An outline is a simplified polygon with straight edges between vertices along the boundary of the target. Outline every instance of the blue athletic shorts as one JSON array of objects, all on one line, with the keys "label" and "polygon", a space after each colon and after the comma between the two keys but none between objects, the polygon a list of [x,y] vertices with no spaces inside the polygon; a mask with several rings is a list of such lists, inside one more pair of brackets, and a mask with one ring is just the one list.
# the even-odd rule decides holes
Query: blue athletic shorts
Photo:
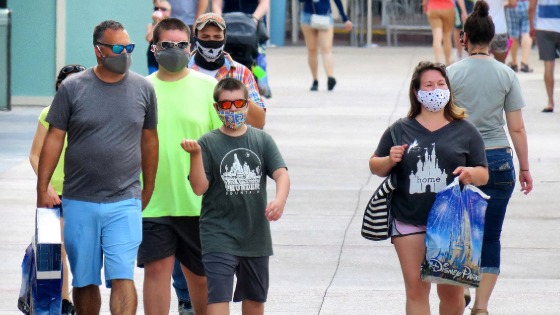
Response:
[{"label": "blue athletic shorts", "polygon": [[62,202],[65,214],[64,241],[73,277],[72,286],[77,287],[84,287],[90,285],[101,285],[101,268],[104,267],[106,287],[110,288],[110,279],[126,279],[133,280],[135,263],[139,246],[142,239],[142,222],[141,201],[137,199],[130,199],[112,203],[94,203],[63,198]]}]

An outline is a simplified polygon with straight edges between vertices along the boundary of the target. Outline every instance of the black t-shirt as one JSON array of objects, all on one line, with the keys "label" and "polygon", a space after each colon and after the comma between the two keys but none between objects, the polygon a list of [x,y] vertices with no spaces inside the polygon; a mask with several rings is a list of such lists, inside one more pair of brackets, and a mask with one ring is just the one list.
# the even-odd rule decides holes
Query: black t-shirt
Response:
[{"label": "black t-shirt", "polygon": [[[426,129],[415,119],[408,118],[400,120],[402,144],[408,144],[402,161],[396,165],[394,169],[397,173],[397,188],[394,193],[392,201],[392,210],[397,220],[405,223],[419,225],[426,225],[429,211],[435,200],[436,193],[444,189],[455,177],[452,173],[458,166],[487,166],[484,144],[481,136],[477,129],[469,122],[465,120],[456,120],[433,132]],[[387,157],[393,144],[389,129],[387,129],[382,136],[375,153],[379,157]]]}]

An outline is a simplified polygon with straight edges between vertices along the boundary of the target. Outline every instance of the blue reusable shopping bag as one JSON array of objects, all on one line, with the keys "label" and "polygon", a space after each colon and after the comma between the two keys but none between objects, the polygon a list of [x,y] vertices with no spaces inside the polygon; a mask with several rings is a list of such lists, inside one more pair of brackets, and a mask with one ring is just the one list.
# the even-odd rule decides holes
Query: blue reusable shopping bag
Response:
[{"label": "blue reusable shopping bag", "polygon": [[465,185],[462,191],[457,176],[454,182],[438,193],[429,214],[425,239],[426,250],[425,259],[421,268],[421,274],[422,280],[437,283],[442,283],[472,287],[478,287],[480,282],[480,262],[484,228],[484,220],[488,196],[473,185]]}]

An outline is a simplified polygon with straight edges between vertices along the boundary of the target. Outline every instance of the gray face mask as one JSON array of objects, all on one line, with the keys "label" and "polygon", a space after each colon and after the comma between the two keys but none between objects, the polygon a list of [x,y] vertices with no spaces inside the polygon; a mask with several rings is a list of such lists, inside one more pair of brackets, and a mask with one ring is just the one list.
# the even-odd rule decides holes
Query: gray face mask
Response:
[{"label": "gray face mask", "polygon": [[131,54],[127,53],[121,54],[114,56],[104,56],[99,49],[99,51],[103,57],[102,61],[102,65],[108,70],[115,73],[120,74],[125,74],[131,66],[132,59]]},{"label": "gray face mask", "polygon": [[177,72],[183,69],[187,66],[190,57],[188,53],[184,49],[174,48],[169,48],[164,50],[156,51],[155,58],[159,65],[165,69],[170,72]]}]

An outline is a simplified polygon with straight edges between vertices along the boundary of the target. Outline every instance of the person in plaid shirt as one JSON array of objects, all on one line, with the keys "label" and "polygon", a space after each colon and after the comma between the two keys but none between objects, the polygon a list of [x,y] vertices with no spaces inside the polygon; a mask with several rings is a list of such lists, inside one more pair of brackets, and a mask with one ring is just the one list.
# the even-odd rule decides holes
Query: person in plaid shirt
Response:
[{"label": "person in plaid shirt", "polygon": [[207,13],[199,16],[195,22],[193,29],[196,39],[196,49],[187,67],[211,76],[219,80],[230,77],[235,78],[243,82],[246,86],[249,92],[249,98],[250,102],[247,123],[254,127],[262,129],[265,124],[266,107],[259,93],[256,81],[250,69],[232,59],[228,53],[224,52],[226,24],[222,17],[214,13]]}]

